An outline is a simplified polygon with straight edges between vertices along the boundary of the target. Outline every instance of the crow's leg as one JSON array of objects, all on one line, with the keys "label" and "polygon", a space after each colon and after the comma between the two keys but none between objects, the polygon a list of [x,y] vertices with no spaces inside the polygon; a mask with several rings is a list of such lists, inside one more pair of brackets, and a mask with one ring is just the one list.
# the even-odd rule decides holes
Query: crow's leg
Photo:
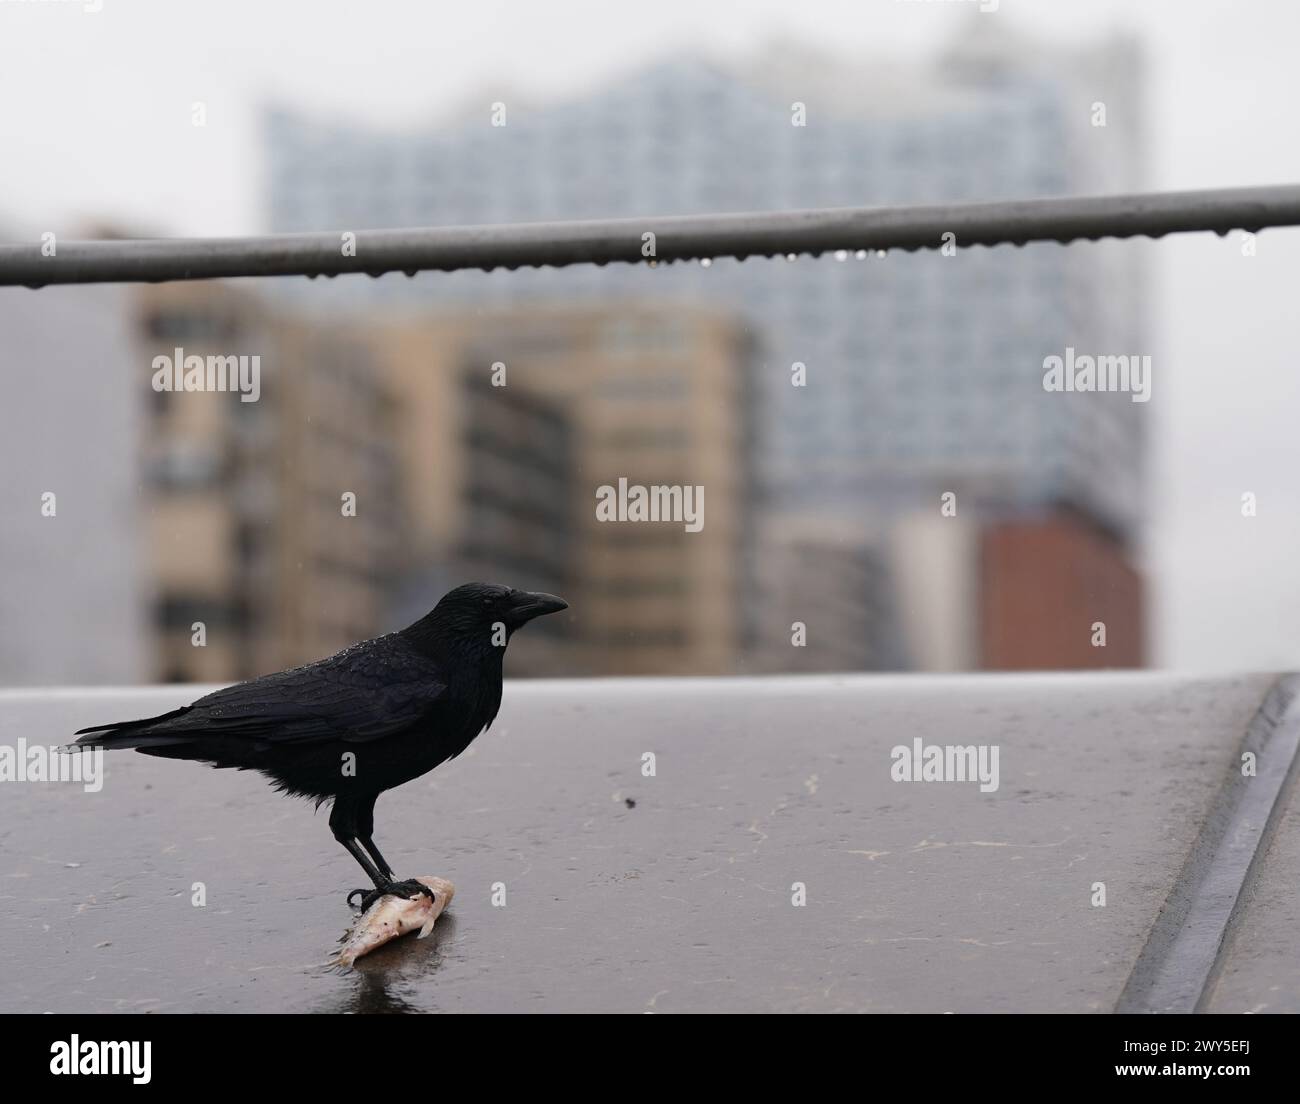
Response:
[{"label": "crow's leg", "polygon": [[385,877],[376,867],[360,844],[356,839],[348,839],[339,841],[360,864],[377,888],[382,889],[393,882],[392,876]]},{"label": "crow's leg", "polygon": [[374,808],[378,794],[358,802],[357,811],[357,838],[362,847],[368,852],[381,874],[390,881],[394,879],[394,872],[373,841],[373,820]]},{"label": "crow's leg", "polygon": [[391,882],[391,871],[387,877],[380,871],[357,840],[358,831],[357,822],[357,800],[349,795],[339,795],[335,798],[329,821],[330,827],[337,841],[343,845],[362,867],[378,889]]},{"label": "crow's leg", "polygon": [[[433,891],[421,883],[413,880],[396,881],[386,862],[375,851],[369,838],[373,830],[373,809],[377,794],[363,797],[351,795],[339,795],[335,799],[330,818],[330,826],[336,838],[354,857],[374,883],[375,890],[355,889],[348,894],[347,901],[351,905],[354,897],[360,897],[360,907],[364,911],[383,895],[392,895],[409,898],[416,893],[423,893],[432,899],[437,897]],[[372,853],[378,860],[378,866],[358,838],[363,833]]]}]

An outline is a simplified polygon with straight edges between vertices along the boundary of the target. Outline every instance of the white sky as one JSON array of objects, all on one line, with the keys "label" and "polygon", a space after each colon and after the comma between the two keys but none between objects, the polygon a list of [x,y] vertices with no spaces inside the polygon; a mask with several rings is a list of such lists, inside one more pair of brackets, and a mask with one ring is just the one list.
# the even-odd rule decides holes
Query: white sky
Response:
[{"label": "white sky", "polygon": [[[257,152],[257,107],[269,97],[386,126],[418,123],[474,100],[540,99],[577,92],[667,53],[691,49],[722,58],[744,55],[774,41],[794,41],[864,59],[891,53],[924,54],[971,14],[961,2],[655,0],[651,3],[351,0],[0,0],[0,230],[74,232],[92,218],[168,234],[228,234],[263,230]],[[1190,669],[1300,667],[1300,437],[1292,430],[1300,411],[1296,366],[1300,229],[1261,234],[1258,257],[1243,258],[1236,243],[1205,235],[1167,240],[1157,249],[1154,399],[1159,416],[1147,561],[1157,662]],[[1072,42],[1122,27],[1141,34],[1149,51],[1150,186],[1176,189],[1300,181],[1300,62],[1300,5],[1274,0],[1002,0],[995,14],[1023,33]],[[1243,490],[1259,495],[1259,517],[1243,520],[1238,503]],[[190,126],[193,101],[207,104],[207,127]]]}]

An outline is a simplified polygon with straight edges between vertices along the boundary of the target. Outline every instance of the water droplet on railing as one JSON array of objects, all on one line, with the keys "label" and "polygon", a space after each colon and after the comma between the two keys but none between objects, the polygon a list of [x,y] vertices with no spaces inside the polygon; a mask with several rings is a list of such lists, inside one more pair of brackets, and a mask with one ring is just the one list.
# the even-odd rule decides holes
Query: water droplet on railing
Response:
[{"label": "water droplet on railing", "polygon": [[795,262],[797,259],[797,255],[794,253],[788,253],[786,256],[786,260],[789,262]]},{"label": "water droplet on railing", "polygon": [[860,249],[855,252],[855,258],[860,261],[866,259],[867,255],[867,251],[864,249]]},{"label": "water droplet on railing", "polygon": [[848,251],[840,249],[836,251],[834,255],[836,260],[840,262],[845,262],[848,258]]},{"label": "water droplet on railing", "polygon": [[705,268],[711,267],[713,262],[711,258],[701,258],[700,262],[701,266]]}]

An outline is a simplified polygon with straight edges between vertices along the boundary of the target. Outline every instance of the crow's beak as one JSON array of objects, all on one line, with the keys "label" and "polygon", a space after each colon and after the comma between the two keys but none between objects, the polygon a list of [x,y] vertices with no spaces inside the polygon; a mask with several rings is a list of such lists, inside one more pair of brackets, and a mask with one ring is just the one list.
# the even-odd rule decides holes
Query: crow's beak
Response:
[{"label": "crow's beak", "polygon": [[540,616],[558,612],[568,608],[568,603],[557,596],[541,592],[526,592],[520,595],[520,601],[514,608],[514,612],[519,618],[522,623]]}]

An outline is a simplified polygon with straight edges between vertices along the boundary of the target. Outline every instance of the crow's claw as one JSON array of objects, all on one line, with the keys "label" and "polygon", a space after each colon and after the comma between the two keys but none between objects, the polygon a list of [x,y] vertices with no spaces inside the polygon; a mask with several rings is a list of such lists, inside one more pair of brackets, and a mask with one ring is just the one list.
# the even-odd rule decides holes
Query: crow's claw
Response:
[{"label": "crow's claw", "polygon": [[[356,888],[347,895],[348,906],[358,907],[363,913],[382,897],[388,895],[409,899],[416,893],[421,893],[436,901],[436,895],[432,889],[417,880],[410,880],[388,882],[385,886],[371,889]],[[360,906],[354,906],[353,898],[360,898]]]}]

